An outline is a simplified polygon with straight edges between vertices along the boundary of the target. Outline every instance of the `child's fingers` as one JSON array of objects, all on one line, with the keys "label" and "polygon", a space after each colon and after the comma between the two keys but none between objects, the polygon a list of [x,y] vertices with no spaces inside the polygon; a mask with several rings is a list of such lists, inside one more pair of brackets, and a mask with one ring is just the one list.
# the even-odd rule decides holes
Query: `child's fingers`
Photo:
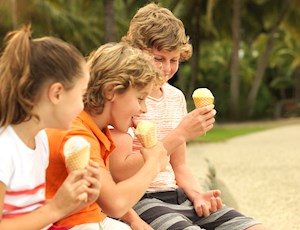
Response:
[{"label": "child's fingers", "polygon": [[198,207],[197,205],[195,212],[196,210],[196,212],[199,217],[203,216],[202,208],[200,204]]},{"label": "child's fingers", "polygon": [[100,173],[99,172],[100,167],[98,163],[92,160],[91,161],[90,159],[89,164],[86,168],[86,170],[90,172],[91,174],[92,172],[92,175]]},{"label": "child's fingers", "polygon": [[213,110],[214,110],[215,105],[213,104],[209,105],[208,105],[204,107],[195,108],[195,109],[198,113],[204,115],[202,114],[206,114],[212,111]]},{"label": "child's fingers", "polygon": [[223,205],[222,201],[220,197],[218,197],[216,198],[217,206],[218,210],[219,209],[223,207]]},{"label": "child's fingers", "polygon": [[85,175],[96,178],[99,182],[100,180],[100,167],[98,163],[94,161],[90,160],[90,164],[88,165],[86,169],[87,169],[87,174]]},{"label": "child's fingers", "polygon": [[78,196],[78,200],[80,201],[87,202],[88,200],[88,195],[85,191],[84,193],[82,193]]},{"label": "child's fingers", "polygon": [[210,200],[210,207],[211,205],[210,210],[211,213],[217,211],[218,207],[217,206],[217,201],[215,197],[211,197]]},{"label": "child's fingers", "polygon": [[221,191],[219,190],[212,190],[212,195],[216,198],[220,196],[221,195]]},{"label": "child's fingers", "polygon": [[74,195],[77,199],[79,201],[87,202],[88,198],[88,192],[89,184],[86,180],[82,179],[81,181],[76,182],[76,185],[75,183],[73,189]]},{"label": "child's fingers", "polygon": [[98,163],[96,161],[90,160],[89,161],[89,166],[92,166],[94,168],[99,168],[100,167]]},{"label": "child's fingers", "polygon": [[75,182],[81,179],[82,179],[82,177],[86,174],[87,170],[83,169],[84,170],[75,170],[69,173],[69,174],[65,180],[66,182],[71,183]]},{"label": "child's fingers", "polygon": [[89,196],[94,197],[98,197],[100,192],[98,188],[87,188],[87,194],[88,192]]},{"label": "child's fingers", "polygon": [[202,204],[201,206],[203,214],[204,217],[208,217],[210,215],[210,211],[209,210],[205,204]]},{"label": "child's fingers", "polygon": [[97,177],[93,177],[89,175],[85,175],[83,179],[85,179],[88,184],[88,187],[93,188],[100,187],[101,182],[100,181]]}]

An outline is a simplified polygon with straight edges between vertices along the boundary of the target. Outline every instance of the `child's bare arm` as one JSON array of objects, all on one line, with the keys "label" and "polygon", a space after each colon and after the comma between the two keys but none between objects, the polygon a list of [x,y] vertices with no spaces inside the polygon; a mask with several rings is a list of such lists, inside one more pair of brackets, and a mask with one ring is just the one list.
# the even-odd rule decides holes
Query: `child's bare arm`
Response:
[{"label": "child's bare arm", "polygon": [[[202,135],[212,129],[215,121],[214,115],[215,117],[216,111],[213,105],[210,105],[205,107],[195,109],[183,117],[179,125],[173,130],[162,140],[164,145],[168,152],[168,154],[172,154],[176,149],[178,147],[188,141],[198,136]],[[157,127],[158,130],[161,127]]]},{"label": "child's bare arm", "polygon": [[139,229],[148,230],[153,230],[153,228],[141,219],[139,215],[132,209],[130,209],[121,219],[130,225],[130,227],[134,230],[141,230]]},{"label": "child's bare arm", "polygon": [[[215,121],[214,117],[216,113],[213,106],[207,106],[207,107],[195,109],[184,117],[179,125],[173,130],[162,140],[163,144],[167,151],[170,156],[174,151],[182,145],[185,145],[186,141],[191,139],[206,132],[212,128]],[[110,169],[115,180],[117,181],[121,181],[128,178],[133,175],[143,166],[144,162],[142,155],[138,152],[133,153],[132,148],[132,137],[128,134],[123,133],[116,130],[111,130],[112,135],[117,145],[115,149],[110,156]]]},{"label": "child's bare arm", "polygon": [[[86,175],[86,170],[78,170],[71,173],[67,178],[52,200],[50,200],[44,205],[36,210],[18,217],[12,218],[3,219],[2,216],[3,211],[4,195],[6,190],[6,186],[0,181],[0,199],[1,201],[0,206],[1,216],[0,229],[4,229],[17,230],[21,229],[26,230],[31,230],[35,229],[39,230],[55,222],[74,211],[77,209],[81,209],[92,202],[94,202],[98,194],[93,193],[93,198],[85,202],[81,201],[78,197],[87,191],[87,187],[91,186],[85,179],[81,179]],[[94,191],[100,191],[96,182],[96,187]],[[91,194],[91,190],[87,193]]]},{"label": "child's bare arm", "polygon": [[[98,203],[106,214],[112,217],[119,218],[123,216],[131,207],[139,201],[152,181],[160,171],[166,167],[168,161],[168,157],[166,151],[161,142],[158,142],[155,146],[149,149],[142,148],[141,152],[140,154],[143,162],[142,167],[131,176],[121,181],[115,181],[112,177],[113,171],[110,172],[103,168],[100,169],[101,179],[102,183],[101,192],[98,201]],[[122,172],[126,173],[127,168],[124,162],[125,157],[122,157],[123,161],[118,161],[121,166],[115,168],[115,172],[121,173]],[[116,154],[116,159],[118,156],[116,152]],[[116,144],[118,140],[115,140]]]},{"label": "child's bare arm", "polygon": [[116,147],[110,156],[110,170],[115,181],[121,181],[126,179],[134,175],[144,164],[144,160],[141,154],[138,152],[133,153],[132,149],[132,145],[133,141],[131,136],[129,134],[120,132],[120,131],[113,129],[112,128],[111,133],[116,144]]}]

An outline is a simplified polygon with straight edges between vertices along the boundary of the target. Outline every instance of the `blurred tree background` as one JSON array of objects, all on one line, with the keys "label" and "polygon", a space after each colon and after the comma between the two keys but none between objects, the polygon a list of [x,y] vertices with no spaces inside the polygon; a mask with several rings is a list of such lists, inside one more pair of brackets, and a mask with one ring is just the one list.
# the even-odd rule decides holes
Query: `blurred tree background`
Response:
[{"label": "blurred tree background", "polygon": [[[181,68],[170,83],[181,89],[186,95],[189,110],[193,109],[191,98],[192,91],[199,87],[206,87],[211,89],[216,99],[215,103],[218,113],[218,121],[241,121],[261,119],[274,119],[283,117],[300,116],[300,0],[295,0],[161,0],[156,2],[169,9],[182,20],[193,45],[193,57],[187,62],[181,64]],[[85,55],[106,42],[119,40],[126,33],[131,18],[139,8],[150,2],[145,0],[0,0],[0,38],[2,42],[7,32],[16,29],[25,24],[32,23],[33,37],[50,35],[58,37],[73,44]],[[2,51],[4,43],[0,44]]]}]

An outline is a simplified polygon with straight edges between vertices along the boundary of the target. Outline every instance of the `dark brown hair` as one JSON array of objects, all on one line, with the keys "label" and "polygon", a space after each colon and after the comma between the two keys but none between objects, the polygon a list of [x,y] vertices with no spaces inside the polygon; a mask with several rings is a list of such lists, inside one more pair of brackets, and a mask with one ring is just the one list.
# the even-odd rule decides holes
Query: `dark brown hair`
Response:
[{"label": "dark brown hair", "polygon": [[5,39],[7,44],[0,58],[0,127],[6,127],[10,124],[17,124],[30,119],[34,116],[38,119],[38,116],[32,113],[32,109],[39,98],[42,90],[50,84],[56,82],[61,82],[67,91],[72,88],[76,79],[82,74],[82,65],[85,61],[83,56],[76,48],[65,42],[57,38],[51,37],[46,37],[35,39],[31,39],[31,26],[29,25],[19,30],[8,33]]}]

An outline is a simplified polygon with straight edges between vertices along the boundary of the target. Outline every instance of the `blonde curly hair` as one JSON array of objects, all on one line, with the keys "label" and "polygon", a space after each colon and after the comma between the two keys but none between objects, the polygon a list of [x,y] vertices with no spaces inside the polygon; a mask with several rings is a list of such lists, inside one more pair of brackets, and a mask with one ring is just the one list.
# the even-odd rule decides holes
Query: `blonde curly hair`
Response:
[{"label": "blonde curly hair", "polygon": [[184,26],[181,20],[175,17],[173,13],[169,10],[158,5],[154,3],[151,3],[139,9],[132,19],[130,23],[129,29],[126,36],[122,37],[122,41],[127,42],[133,46],[139,48],[143,50],[148,50],[154,48],[158,50],[167,50],[169,51],[180,50],[180,61],[186,61],[191,57],[192,53],[192,46],[189,42],[189,37],[186,35]]},{"label": "blonde curly hair", "polygon": [[113,94],[116,93],[121,94],[131,87],[140,91],[151,83],[159,85],[163,84],[165,82],[165,78],[161,74],[159,70],[152,64],[152,58],[146,53],[137,48],[132,47],[127,43],[122,42],[118,43],[108,43],[101,46],[95,51],[90,54],[87,61],[90,71],[90,79],[87,90],[83,98],[85,110],[98,114],[102,113],[107,99],[104,94],[109,90],[111,90]]}]

